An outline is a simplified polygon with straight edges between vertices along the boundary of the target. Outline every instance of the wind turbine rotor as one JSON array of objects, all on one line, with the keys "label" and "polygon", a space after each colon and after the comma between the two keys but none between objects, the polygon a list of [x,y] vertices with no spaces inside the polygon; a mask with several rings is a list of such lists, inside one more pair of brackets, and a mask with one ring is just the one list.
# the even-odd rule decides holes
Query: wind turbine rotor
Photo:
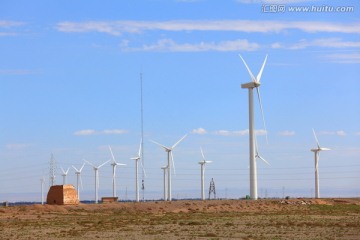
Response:
[{"label": "wind turbine rotor", "polygon": [[171,150],[175,148],[181,141],[187,137],[187,134],[184,135],[184,136],[171,147]]}]

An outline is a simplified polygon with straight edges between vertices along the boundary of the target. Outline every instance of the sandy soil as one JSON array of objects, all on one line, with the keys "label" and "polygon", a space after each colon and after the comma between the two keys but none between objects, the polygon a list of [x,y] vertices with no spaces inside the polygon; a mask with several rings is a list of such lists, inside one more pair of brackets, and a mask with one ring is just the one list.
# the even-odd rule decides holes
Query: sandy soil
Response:
[{"label": "sandy soil", "polygon": [[242,200],[229,200],[156,202],[96,204],[84,204],[68,206],[46,205],[37,205],[6,207],[0,207],[0,239],[168,239],[306,239],[360,239],[360,199],[293,199],[289,200],[260,200],[256,201]]}]

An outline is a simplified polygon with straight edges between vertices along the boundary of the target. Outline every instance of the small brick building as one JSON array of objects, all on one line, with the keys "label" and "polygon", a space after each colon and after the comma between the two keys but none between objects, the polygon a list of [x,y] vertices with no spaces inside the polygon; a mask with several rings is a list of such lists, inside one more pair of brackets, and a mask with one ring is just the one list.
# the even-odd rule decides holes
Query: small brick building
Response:
[{"label": "small brick building", "polygon": [[67,185],[57,185],[51,186],[47,195],[47,204],[60,205],[70,205],[79,204],[78,195],[76,190],[74,186],[69,184]]}]

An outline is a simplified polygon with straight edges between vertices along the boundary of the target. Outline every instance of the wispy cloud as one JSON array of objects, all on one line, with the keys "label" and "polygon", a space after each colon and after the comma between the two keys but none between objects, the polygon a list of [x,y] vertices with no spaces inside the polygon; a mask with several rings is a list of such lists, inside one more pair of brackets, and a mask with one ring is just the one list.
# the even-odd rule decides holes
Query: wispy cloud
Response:
[{"label": "wispy cloud", "polygon": [[[219,130],[212,132],[214,135],[229,136],[244,136],[249,134],[249,130],[247,129],[243,130],[235,131],[223,130]],[[261,129],[257,130],[255,130],[255,134],[258,135],[265,135],[267,132],[265,130]]]},{"label": "wispy cloud", "polygon": [[339,131],[320,131],[319,134],[322,135],[334,135],[341,136],[345,136],[347,135],[345,131],[341,130],[337,130]]},{"label": "wispy cloud", "polygon": [[126,130],[120,129],[104,130],[98,131],[91,129],[84,129],[86,130],[81,130],[74,132],[74,135],[79,136],[99,135],[110,135],[125,134],[129,132]]},{"label": "wispy cloud", "polygon": [[203,135],[207,133],[207,131],[203,128],[196,128],[198,129],[193,129],[191,132],[191,133],[196,134]]},{"label": "wispy cloud", "polygon": [[360,54],[359,52],[357,53],[348,53],[336,54],[332,54],[324,55],[323,58],[331,62],[340,63],[360,63]]},{"label": "wispy cloud", "polygon": [[57,24],[56,29],[62,32],[72,32],[83,33],[94,32],[105,33],[110,35],[119,36],[125,33],[140,33],[146,31],[154,31],[158,30],[163,31],[227,31],[253,33],[259,32],[261,33],[282,32],[288,30],[296,30],[313,33],[319,32],[338,33],[360,33],[360,22],[344,23],[340,23],[313,21],[296,21],[292,22],[284,21],[265,21],[243,20],[174,20],[172,21],[99,21],[77,22],[61,22]]},{"label": "wispy cloud", "polygon": [[27,148],[31,146],[31,144],[21,144],[17,143],[15,144],[8,144],[4,147],[6,147],[6,149],[13,150],[19,150]]},{"label": "wispy cloud", "polygon": [[295,135],[295,131],[290,131],[286,130],[286,131],[279,132],[278,134],[282,136],[294,136]]},{"label": "wispy cloud", "polygon": [[18,27],[26,24],[24,22],[10,21],[0,21],[0,37],[9,36],[15,36],[19,34],[15,32],[13,30],[14,27]]},{"label": "wispy cloud", "polygon": [[123,51],[156,51],[179,52],[191,52],[214,51],[218,51],[222,52],[233,51],[253,51],[259,49],[260,45],[256,43],[252,43],[245,39],[240,39],[232,41],[210,42],[201,42],[196,44],[186,43],[178,43],[173,40],[169,39],[160,39],[157,43],[150,45],[144,45],[140,47],[128,47],[128,41],[123,41],[120,46]]},{"label": "wispy cloud", "polygon": [[41,72],[36,70],[20,69],[0,69],[0,75],[26,75],[37,74]]}]

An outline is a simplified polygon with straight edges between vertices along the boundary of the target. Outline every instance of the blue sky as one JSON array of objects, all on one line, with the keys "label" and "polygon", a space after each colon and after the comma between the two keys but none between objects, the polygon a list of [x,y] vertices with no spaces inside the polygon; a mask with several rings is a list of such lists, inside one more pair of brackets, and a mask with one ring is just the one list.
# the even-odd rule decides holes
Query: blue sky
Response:
[{"label": "blue sky", "polygon": [[[250,78],[238,54],[243,56],[254,73],[258,72],[266,54],[268,59],[262,78],[261,93],[269,140],[266,144],[260,109],[256,100],[255,115],[260,154],[270,162],[271,166],[258,162],[259,196],[309,196],[313,196],[314,182],[314,157],[310,149],[317,146],[311,128],[316,130],[321,145],[333,149],[320,155],[320,189],[323,197],[360,195],[360,82],[360,18],[358,1],[257,0],[219,1],[194,0],[109,1],[1,1],[0,6],[0,105],[2,113],[0,128],[0,183],[0,201],[39,200],[40,178],[45,175],[47,184],[50,157],[53,152],[58,168],[57,183],[61,185],[60,167],[80,166],[83,159],[99,164],[111,158],[107,146],[111,145],[118,161],[128,165],[118,168],[117,177],[119,198],[134,199],[134,162],[128,158],[136,155],[140,138],[140,73],[143,73],[144,125],[144,158],[147,175],[145,197],[149,199],[162,197],[162,167],[166,162],[165,152],[148,139],[171,146],[184,134],[190,134],[174,151],[176,174],[173,180],[173,197],[200,197],[200,145],[211,164],[206,167],[206,187],[214,177],[219,197],[242,197],[249,193],[248,170],[248,110],[247,91],[240,87],[241,83],[249,82]],[[111,195],[111,166],[107,165],[100,169],[100,196]],[[83,197],[92,201],[94,172],[90,166],[85,166],[83,174]],[[350,8],[345,12],[320,10],[292,12],[291,7],[313,7]],[[75,171],[70,170],[67,182],[75,184]],[[269,12],[270,7],[283,7],[285,12]]]}]

